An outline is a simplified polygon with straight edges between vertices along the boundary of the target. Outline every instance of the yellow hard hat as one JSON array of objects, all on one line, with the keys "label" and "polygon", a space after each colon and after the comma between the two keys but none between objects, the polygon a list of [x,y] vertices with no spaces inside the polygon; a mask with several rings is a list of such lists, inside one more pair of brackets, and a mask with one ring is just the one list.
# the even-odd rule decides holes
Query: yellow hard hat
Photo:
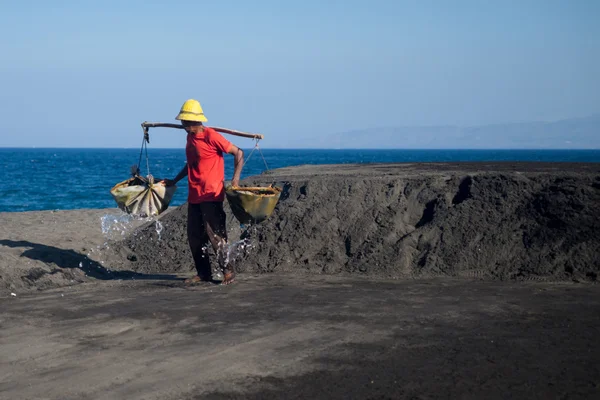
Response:
[{"label": "yellow hard hat", "polygon": [[188,99],[182,106],[180,112],[176,117],[177,120],[203,122],[207,122],[207,119],[204,114],[201,106],[198,101],[193,99]]}]

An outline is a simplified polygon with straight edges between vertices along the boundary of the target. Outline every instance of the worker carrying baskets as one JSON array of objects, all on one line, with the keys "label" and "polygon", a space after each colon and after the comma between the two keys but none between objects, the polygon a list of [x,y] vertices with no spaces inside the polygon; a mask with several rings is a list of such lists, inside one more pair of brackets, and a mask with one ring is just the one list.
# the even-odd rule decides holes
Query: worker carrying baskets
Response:
[{"label": "worker carrying baskets", "polygon": [[[137,193],[133,198],[141,199],[149,198],[155,200],[160,199],[160,207],[146,207],[151,210],[156,209],[155,215],[165,210],[173,194],[176,183],[188,176],[188,214],[187,227],[188,241],[198,274],[188,279],[185,283],[194,283],[213,280],[212,272],[206,246],[209,241],[217,255],[219,265],[223,273],[222,285],[232,283],[235,277],[233,265],[227,257],[227,241],[226,216],[223,207],[223,202],[226,196],[235,217],[243,224],[263,221],[272,213],[280,194],[280,189],[275,187],[259,187],[243,188],[239,186],[240,175],[244,164],[244,154],[242,150],[223,137],[219,132],[255,139],[256,143],[255,149],[258,149],[258,141],[264,137],[258,134],[250,134],[222,128],[203,126],[207,119],[198,100],[190,99],[183,104],[176,118],[181,124],[154,123],[144,122],[142,126],[144,130],[144,140],[141,149],[149,140],[148,129],[152,127],[167,127],[184,129],[187,133],[186,154],[187,163],[173,179],[151,180],[140,179],[139,173],[128,181],[121,182],[113,190],[127,191],[128,182],[137,189],[128,189]],[[231,154],[234,158],[234,170],[231,186],[224,188],[224,154]],[[123,204],[124,197],[118,198],[112,193],[120,207],[129,212],[132,208]],[[160,192],[158,185],[162,185]]]}]

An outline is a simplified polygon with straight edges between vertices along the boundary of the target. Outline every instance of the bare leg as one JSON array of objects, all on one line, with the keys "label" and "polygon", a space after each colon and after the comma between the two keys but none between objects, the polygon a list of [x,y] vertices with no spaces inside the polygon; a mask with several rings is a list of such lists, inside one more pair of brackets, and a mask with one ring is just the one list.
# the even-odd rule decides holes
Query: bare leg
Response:
[{"label": "bare leg", "polygon": [[213,202],[209,203],[202,203],[203,216],[206,234],[218,258],[218,262],[224,276],[222,284],[229,284],[234,281],[235,275],[232,263],[229,261],[227,252],[228,250],[226,226],[226,215],[223,209],[223,204],[220,202]]}]

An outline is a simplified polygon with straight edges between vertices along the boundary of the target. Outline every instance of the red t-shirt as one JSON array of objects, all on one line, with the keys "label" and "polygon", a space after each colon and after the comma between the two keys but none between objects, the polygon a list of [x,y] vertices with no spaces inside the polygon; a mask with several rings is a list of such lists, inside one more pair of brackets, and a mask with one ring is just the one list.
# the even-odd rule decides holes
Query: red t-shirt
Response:
[{"label": "red t-shirt", "polygon": [[232,144],[212,128],[205,127],[203,131],[199,133],[187,135],[186,153],[188,172],[188,185],[189,189],[188,202],[193,204],[214,201],[224,201],[224,162],[223,153],[228,153]]}]

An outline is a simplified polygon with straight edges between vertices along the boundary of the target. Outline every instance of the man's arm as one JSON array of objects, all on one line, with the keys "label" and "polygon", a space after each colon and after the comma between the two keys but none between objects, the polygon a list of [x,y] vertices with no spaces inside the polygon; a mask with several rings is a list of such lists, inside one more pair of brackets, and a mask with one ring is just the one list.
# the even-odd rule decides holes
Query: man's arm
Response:
[{"label": "man's arm", "polygon": [[243,150],[232,144],[231,145],[228,154],[234,155],[234,172],[233,177],[230,184],[234,187],[238,187],[241,173],[244,163],[244,154]]},{"label": "man's arm", "polygon": [[164,182],[166,186],[172,186],[174,185],[186,176],[188,175],[188,170],[187,163],[173,180],[169,179],[165,179],[161,182]]}]

